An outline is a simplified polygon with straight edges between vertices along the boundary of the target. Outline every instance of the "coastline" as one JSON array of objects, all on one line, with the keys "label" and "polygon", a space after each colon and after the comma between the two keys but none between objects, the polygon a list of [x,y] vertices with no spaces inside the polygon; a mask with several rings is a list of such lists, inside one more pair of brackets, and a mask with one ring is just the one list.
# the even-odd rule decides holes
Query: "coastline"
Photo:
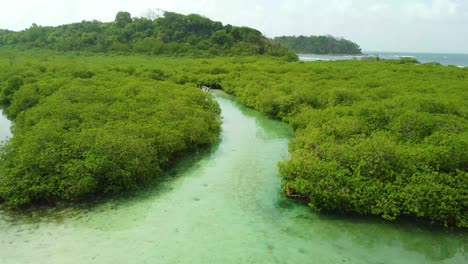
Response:
[{"label": "coastline", "polygon": [[349,60],[360,59],[368,57],[377,57],[381,59],[394,60],[405,58],[413,58],[424,64],[425,63],[439,63],[446,66],[452,65],[460,68],[464,68],[468,67],[468,54],[442,53],[429,53],[407,52],[392,52],[370,51],[366,51],[361,54],[297,54],[301,61],[326,61],[345,60]]}]

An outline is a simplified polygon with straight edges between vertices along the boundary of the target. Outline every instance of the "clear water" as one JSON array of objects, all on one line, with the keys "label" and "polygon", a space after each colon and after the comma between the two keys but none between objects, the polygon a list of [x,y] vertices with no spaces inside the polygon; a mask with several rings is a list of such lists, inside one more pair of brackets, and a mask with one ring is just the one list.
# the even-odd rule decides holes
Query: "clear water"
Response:
[{"label": "clear water", "polygon": [[4,116],[2,111],[0,109],[0,143],[3,139],[4,140],[11,136],[10,129],[11,122]]},{"label": "clear water", "polygon": [[345,60],[360,59],[367,56],[377,56],[383,59],[398,59],[406,57],[410,57],[416,59],[422,63],[437,62],[441,63],[443,65],[452,65],[457,66],[464,67],[468,66],[468,54],[437,53],[425,53],[403,52],[369,52],[365,51],[365,55],[327,55],[305,54],[300,54],[299,56],[300,60],[306,61],[329,60]]},{"label": "clear water", "polygon": [[92,206],[79,208],[36,210],[21,216],[6,212],[0,213],[0,264],[19,263],[181,263],[414,263],[467,263],[468,259],[464,249],[467,243],[467,234],[434,230],[411,224],[390,224],[373,219],[335,217],[315,214],[305,206],[290,201],[279,195],[279,181],[276,163],[288,156],[287,145],[291,135],[289,128],[237,103],[233,98],[222,93],[215,93],[224,117],[223,130],[219,144],[180,163],[163,184],[134,196],[115,199]]}]

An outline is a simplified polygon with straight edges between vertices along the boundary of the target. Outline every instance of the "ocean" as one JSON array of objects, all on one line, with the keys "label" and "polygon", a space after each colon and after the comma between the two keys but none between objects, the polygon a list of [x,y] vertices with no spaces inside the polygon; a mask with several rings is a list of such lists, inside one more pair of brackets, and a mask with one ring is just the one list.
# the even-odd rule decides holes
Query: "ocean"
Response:
[{"label": "ocean", "polygon": [[364,57],[369,56],[378,57],[382,59],[398,59],[406,57],[414,58],[422,63],[438,62],[444,65],[452,65],[462,67],[468,67],[468,54],[440,53],[428,53],[406,52],[389,52],[369,51],[365,51],[363,55],[328,55],[306,54],[299,54],[300,60],[305,61],[330,60],[345,60],[360,59]]}]

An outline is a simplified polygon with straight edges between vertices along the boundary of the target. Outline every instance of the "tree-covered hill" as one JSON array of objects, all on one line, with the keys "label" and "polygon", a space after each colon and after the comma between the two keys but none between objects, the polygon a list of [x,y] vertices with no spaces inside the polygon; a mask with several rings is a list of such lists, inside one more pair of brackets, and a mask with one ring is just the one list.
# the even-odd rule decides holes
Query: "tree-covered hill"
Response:
[{"label": "tree-covered hill", "polygon": [[193,55],[198,56],[215,55],[260,55],[265,54],[275,56],[285,56],[295,59],[295,54],[286,48],[274,43],[265,37],[257,30],[247,27],[238,27],[217,22],[196,14],[184,15],[166,11],[163,16],[155,19],[131,17],[129,12],[118,12],[114,22],[104,23],[96,20],[70,24],[55,27],[41,26],[34,24],[28,29],[18,32],[0,30],[0,46],[8,45],[13,47],[28,48],[44,48],[63,51],[115,52],[120,53],[142,53],[156,55],[164,54],[171,55]]},{"label": "tree-covered hill", "polygon": [[351,41],[347,40],[343,38],[336,38],[332,36],[304,36],[284,36],[276,37],[273,39],[275,43],[278,43],[285,47],[291,49],[297,53],[316,54],[361,54],[361,48],[355,43]]}]

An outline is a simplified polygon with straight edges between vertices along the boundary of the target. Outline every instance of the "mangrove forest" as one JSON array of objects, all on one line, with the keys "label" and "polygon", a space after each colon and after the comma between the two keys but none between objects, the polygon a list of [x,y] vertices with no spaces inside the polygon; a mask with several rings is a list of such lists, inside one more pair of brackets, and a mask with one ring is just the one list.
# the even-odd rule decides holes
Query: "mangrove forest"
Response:
[{"label": "mangrove forest", "polygon": [[198,15],[181,15],[169,12],[157,19],[133,18],[126,12],[119,12],[113,22],[88,21],[56,27],[33,26],[21,32],[0,31],[0,106],[12,122],[12,138],[2,143],[0,150],[0,203],[9,208],[20,208],[38,204],[52,205],[60,201],[77,202],[136,189],[159,182],[164,173],[183,157],[192,155],[220,140],[222,119],[220,107],[212,95],[199,89],[201,85],[224,90],[247,106],[290,125],[294,134],[289,146],[290,156],[279,163],[282,194],[305,203],[318,212],[365,216],[377,216],[387,220],[410,218],[448,227],[468,228],[467,200],[468,178],[468,97],[466,90],[468,69],[431,63],[422,64],[412,59],[388,60],[371,59],[327,62],[301,62],[290,48],[298,52],[329,53],[361,53],[356,44],[341,39],[327,49],[308,50],[299,45],[283,47],[278,42],[291,40],[283,37],[272,42],[255,29],[220,24]]}]

